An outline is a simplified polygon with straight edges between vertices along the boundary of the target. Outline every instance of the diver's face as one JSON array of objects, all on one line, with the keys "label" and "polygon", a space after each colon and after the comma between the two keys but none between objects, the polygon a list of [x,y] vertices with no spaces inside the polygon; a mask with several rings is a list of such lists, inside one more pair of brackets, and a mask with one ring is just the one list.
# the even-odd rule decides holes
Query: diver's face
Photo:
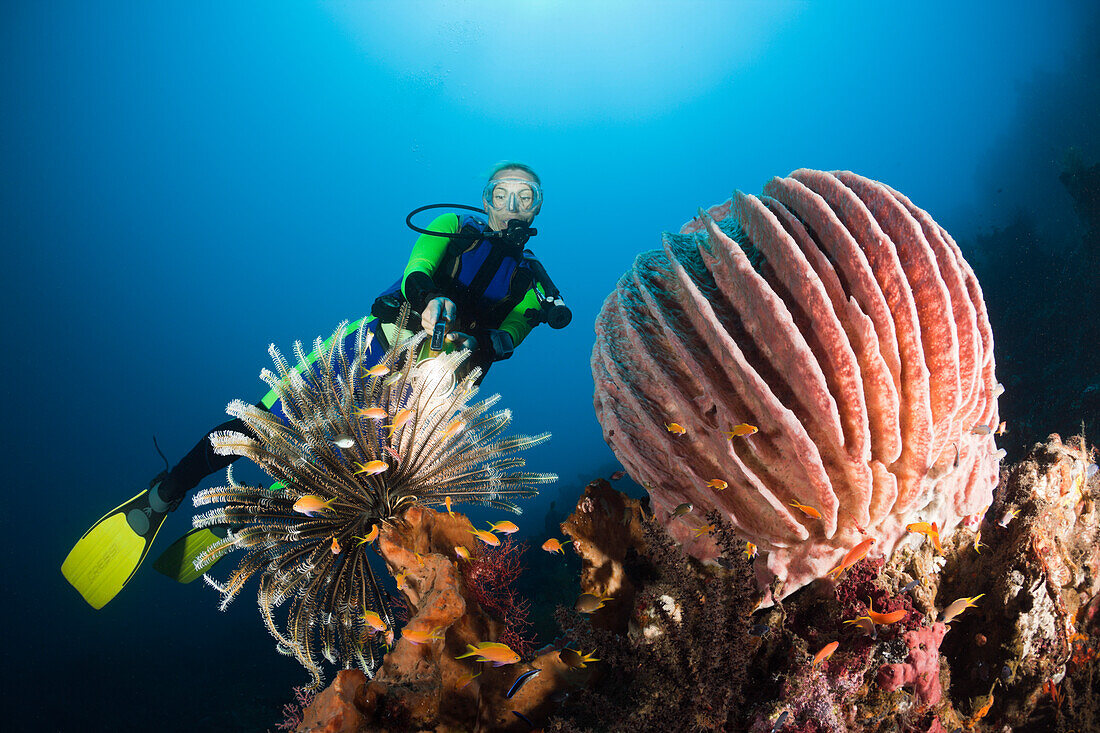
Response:
[{"label": "diver's face", "polygon": [[523,210],[532,199],[531,189],[523,185],[522,181],[535,181],[526,171],[516,169],[505,169],[498,172],[491,181],[501,180],[499,184],[491,188],[490,198],[483,198],[483,207],[488,216],[490,228],[495,231],[503,231],[511,220],[519,220],[529,225],[541,209],[541,202],[531,210]]}]

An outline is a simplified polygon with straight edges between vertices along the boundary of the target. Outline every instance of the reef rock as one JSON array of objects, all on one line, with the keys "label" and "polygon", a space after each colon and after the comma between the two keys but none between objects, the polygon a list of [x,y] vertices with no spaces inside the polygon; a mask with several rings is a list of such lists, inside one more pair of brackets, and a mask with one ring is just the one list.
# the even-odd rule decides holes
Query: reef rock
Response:
[{"label": "reef rock", "polygon": [[[692,538],[700,511],[715,507],[762,553],[757,568],[761,588],[778,575],[789,592],[827,573],[867,534],[877,539],[871,554],[889,556],[906,538],[906,523],[935,521],[945,537],[968,515],[982,513],[991,502],[1001,456],[993,440],[998,422],[992,336],[979,284],[956,243],[928,214],[892,188],[849,172],[801,170],[769,182],[760,197],[740,193],[663,237],[663,250],[641,254],[605,302],[597,321],[591,364],[595,385],[594,403],[606,440],[630,475],[649,489],[655,512],[694,556],[706,560],[718,552],[709,537]],[[685,501],[695,506],[693,515],[674,518],[671,511]],[[753,434],[728,436],[742,423],[760,429]],[[818,518],[792,506],[794,501],[811,508]],[[729,488],[711,488],[717,478]]]},{"label": "reef rock", "polygon": [[[455,552],[456,546],[467,546],[475,556],[479,549],[470,545],[472,525],[464,515],[441,513],[416,505],[404,514],[403,521],[385,528],[378,538],[378,549],[394,577],[405,576],[401,590],[410,615],[402,630],[436,629],[442,638],[418,645],[401,635],[385,657],[381,668],[371,681],[361,674],[353,679],[344,672],[308,709],[298,733],[317,733],[321,731],[433,730],[437,732],[475,730],[527,731],[530,727],[511,711],[516,710],[534,720],[547,715],[553,704],[549,699],[568,685],[569,671],[554,649],[530,661],[497,667],[456,658],[468,651],[467,645],[499,639],[503,626],[471,600]],[[541,671],[509,699],[505,696],[516,677],[534,668]]]}]

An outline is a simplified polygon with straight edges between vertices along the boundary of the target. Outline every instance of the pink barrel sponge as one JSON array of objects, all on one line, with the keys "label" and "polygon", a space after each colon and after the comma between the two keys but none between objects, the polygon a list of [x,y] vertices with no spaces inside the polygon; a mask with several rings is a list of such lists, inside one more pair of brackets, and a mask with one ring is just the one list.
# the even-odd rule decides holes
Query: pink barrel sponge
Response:
[{"label": "pink barrel sponge", "polygon": [[[663,234],[663,249],[642,253],[605,301],[597,320],[591,365],[595,386],[594,405],[605,439],[632,477],[648,488],[657,514],[695,556],[713,557],[715,545],[699,528],[701,511],[716,508],[762,553],[756,567],[761,584],[782,576],[787,592],[827,573],[867,535],[876,539],[871,555],[888,555],[907,538],[906,523],[936,521],[943,535],[990,504],[1000,461],[993,434],[998,422],[992,336],[979,284],[953,239],[928,214],[892,188],[852,173],[803,170],[769,181],[760,197],[741,193],[687,222],[678,234]],[[687,501],[695,510],[673,518],[672,510]]]}]

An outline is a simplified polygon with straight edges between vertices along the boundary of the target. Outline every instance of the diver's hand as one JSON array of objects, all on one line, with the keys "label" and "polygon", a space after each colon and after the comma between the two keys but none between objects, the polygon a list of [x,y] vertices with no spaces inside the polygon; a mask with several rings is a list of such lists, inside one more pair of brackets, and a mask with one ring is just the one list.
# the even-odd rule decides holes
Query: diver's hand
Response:
[{"label": "diver's hand", "polygon": [[440,319],[451,321],[455,318],[457,309],[455,303],[448,298],[440,296],[429,301],[422,313],[422,325],[425,330],[431,332]]},{"label": "diver's hand", "polygon": [[474,352],[478,346],[478,341],[474,336],[460,332],[452,332],[446,335],[446,342],[454,343],[457,349],[466,349]]}]

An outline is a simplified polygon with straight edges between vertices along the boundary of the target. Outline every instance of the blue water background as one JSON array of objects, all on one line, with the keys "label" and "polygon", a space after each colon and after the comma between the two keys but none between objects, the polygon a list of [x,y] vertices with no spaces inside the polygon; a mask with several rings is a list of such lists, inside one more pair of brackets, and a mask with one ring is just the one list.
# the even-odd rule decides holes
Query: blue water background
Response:
[{"label": "blue water background", "polygon": [[[1094,3],[552,2],[9,2],[0,5],[0,204],[2,337],[7,350],[3,407],[4,690],[6,731],[261,731],[281,720],[278,708],[307,676],[294,660],[277,655],[248,590],[223,614],[203,584],[178,586],[146,567],[114,601],[97,613],[64,582],[58,568],[72,544],[101,513],[137,492],[162,468],[152,435],[174,464],[223,414],[230,398],[259,399],[267,346],[328,335],[339,321],[366,314],[376,293],[400,275],[415,236],[403,223],[407,211],[432,201],[477,204],[485,173],[501,158],[525,160],[542,176],[546,201],[532,243],[576,315],[564,332],[541,326],[482,385],[513,411],[516,433],[554,432],[553,441],[527,453],[530,469],[559,473],[562,482],[530,503],[519,524],[539,542],[549,501],[568,508],[587,481],[618,468],[593,414],[589,359],[597,310],[635,256],[735,189],[757,194],[769,178],[802,167],[852,170],[899,188],[960,239],[1005,222],[1016,210],[1032,211],[1053,242],[1078,225],[1058,176],[1058,159],[1070,145],[1098,160]],[[170,516],[158,547],[190,527],[186,510]]]}]

